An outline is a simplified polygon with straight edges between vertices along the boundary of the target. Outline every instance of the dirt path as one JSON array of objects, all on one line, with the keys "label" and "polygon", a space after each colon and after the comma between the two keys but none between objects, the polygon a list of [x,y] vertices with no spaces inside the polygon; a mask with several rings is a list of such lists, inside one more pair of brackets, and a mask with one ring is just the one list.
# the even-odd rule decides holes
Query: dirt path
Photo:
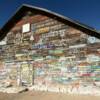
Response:
[{"label": "dirt path", "polygon": [[10,94],[4,93],[0,93],[0,100],[100,100],[100,97],[92,96],[88,96],[84,95],[86,96],[76,95],[70,95],[58,93],[54,93],[42,92],[35,92],[31,91],[33,92],[29,91],[31,92],[27,92],[16,94]]}]

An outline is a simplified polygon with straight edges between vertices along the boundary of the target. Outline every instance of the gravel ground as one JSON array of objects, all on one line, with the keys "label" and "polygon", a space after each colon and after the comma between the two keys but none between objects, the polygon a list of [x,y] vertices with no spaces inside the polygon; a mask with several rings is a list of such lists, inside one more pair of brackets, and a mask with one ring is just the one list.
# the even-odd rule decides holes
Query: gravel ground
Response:
[{"label": "gravel ground", "polygon": [[75,95],[71,94],[69,95],[60,93],[56,93],[44,92],[40,92],[36,91],[38,92],[34,91],[36,92],[32,91],[29,91],[27,92],[14,94],[0,93],[0,100],[100,100],[100,96],[96,96],[82,95]]}]

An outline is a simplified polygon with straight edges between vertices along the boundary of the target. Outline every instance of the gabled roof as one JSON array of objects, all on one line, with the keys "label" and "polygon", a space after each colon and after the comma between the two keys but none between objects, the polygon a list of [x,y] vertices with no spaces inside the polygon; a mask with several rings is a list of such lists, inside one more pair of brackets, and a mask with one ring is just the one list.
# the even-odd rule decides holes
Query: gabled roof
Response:
[{"label": "gabled roof", "polygon": [[54,18],[60,21],[61,21],[66,24],[82,31],[89,35],[94,36],[100,39],[100,33],[93,28],[92,28],[77,21],[73,20],[69,18],[56,13],[45,9],[43,8],[33,6],[25,4],[23,4],[15,13],[8,21],[1,29],[0,32],[0,40],[2,40],[10,30],[16,23],[17,22],[24,16],[24,12],[29,11],[33,11],[33,12],[42,14],[48,16],[52,18]]}]

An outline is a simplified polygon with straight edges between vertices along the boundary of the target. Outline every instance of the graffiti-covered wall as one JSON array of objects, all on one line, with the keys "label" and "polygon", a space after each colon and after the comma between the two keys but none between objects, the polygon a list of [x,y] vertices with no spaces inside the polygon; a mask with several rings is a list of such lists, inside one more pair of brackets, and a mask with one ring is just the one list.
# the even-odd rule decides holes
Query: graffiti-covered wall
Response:
[{"label": "graffiti-covered wall", "polygon": [[92,83],[98,81],[100,81],[100,40],[94,37],[88,35],[82,32],[59,21],[54,18],[50,18],[46,16],[39,14],[35,14],[31,13],[33,14],[26,14],[10,31],[2,42],[0,42],[0,58],[2,65],[6,70],[6,74],[10,79],[15,81],[15,83],[23,85],[24,84],[33,84],[53,85],[57,84],[64,85],[70,84],[77,81],[81,81],[84,84]]}]

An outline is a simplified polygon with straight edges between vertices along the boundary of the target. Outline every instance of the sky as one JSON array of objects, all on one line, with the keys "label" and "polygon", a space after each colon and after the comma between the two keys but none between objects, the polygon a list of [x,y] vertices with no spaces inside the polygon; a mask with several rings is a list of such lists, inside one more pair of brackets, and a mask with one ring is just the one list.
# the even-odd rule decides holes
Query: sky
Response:
[{"label": "sky", "polygon": [[4,24],[5,24],[18,8],[19,7],[23,4],[28,4],[39,7],[45,8],[52,11],[60,14],[70,18],[74,20],[76,20],[82,23],[90,26],[98,30],[100,30],[100,0],[0,0],[0,28],[2,28]]}]

